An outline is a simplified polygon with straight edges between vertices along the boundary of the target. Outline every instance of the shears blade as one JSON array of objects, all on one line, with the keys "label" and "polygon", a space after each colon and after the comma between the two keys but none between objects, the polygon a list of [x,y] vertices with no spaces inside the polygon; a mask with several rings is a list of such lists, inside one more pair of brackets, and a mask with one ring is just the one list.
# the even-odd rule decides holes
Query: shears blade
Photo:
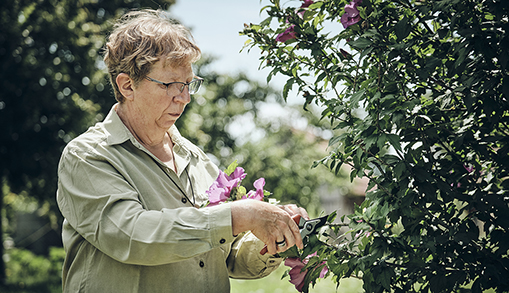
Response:
[{"label": "shears blade", "polygon": [[300,229],[300,233],[302,238],[303,239],[311,234],[316,233],[317,233],[318,229],[322,227],[327,224],[328,215],[314,219],[306,220],[305,219],[301,217],[298,222],[298,225]]}]

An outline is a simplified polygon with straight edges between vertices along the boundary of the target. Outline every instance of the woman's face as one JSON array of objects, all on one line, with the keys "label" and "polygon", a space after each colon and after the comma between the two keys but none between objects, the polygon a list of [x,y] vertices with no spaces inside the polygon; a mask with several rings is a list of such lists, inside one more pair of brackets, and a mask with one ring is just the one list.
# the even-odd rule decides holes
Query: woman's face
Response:
[{"label": "woman's face", "polygon": [[[170,128],[180,116],[191,99],[187,85],[181,93],[180,90],[182,84],[173,84],[168,86],[168,88],[164,85],[145,79],[143,79],[134,90],[133,106],[131,109],[136,118],[136,122],[150,128],[155,127],[166,130]],[[194,76],[191,65],[176,67],[168,66],[164,66],[164,61],[159,61],[154,64],[152,69],[148,76],[153,79],[166,83],[175,82],[190,82]]]}]

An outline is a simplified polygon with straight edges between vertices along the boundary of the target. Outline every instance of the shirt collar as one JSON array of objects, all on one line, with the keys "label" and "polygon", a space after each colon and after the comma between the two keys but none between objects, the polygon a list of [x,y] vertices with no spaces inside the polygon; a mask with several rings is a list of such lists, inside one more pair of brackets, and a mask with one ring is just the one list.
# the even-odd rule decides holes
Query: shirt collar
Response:
[{"label": "shirt collar", "polygon": [[[135,145],[139,145],[134,136],[124,124],[115,110],[118,105],[118,103],[113,106],[103,122],[103,126],[107,136],[106,141],[108,145],[114,145],[123,143],[129,140]],[[168,131],[169,134],[174,144],[174,152],[179,154],[184,157],[187,157],[190,153],[196,157],[199,157],[201,153],[196,146],[192,144],[182,136],[175,125],[172,125]]]},{"label": "shirt collar", "polygon": [[110,111],[106,117],[103,122],[103,126],[106,133],[107,137],[106,141],[108,145],[113,145],[120,144],[135,137],[131,133],[123,123],[115,110],[118,105],[119,104],[115,104],[110,110]]}]

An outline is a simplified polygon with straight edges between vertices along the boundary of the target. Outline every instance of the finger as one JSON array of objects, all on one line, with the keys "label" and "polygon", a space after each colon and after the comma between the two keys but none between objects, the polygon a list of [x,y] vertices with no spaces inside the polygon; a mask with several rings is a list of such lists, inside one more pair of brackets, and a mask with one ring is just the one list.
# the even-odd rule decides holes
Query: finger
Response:
[{"label": "finger", "polygon": [[275,241],[269,241],[269,243],[266,243],[267,249],[267,251],[268,253],[273,255],[277,253],[278,249],[278,248]]},{"label": "finger", "polygon": [[285,238],[286,238],[288,242],[288,246],[290,247],[296,244],[298,248],[303,249],[303,244],[301,234],[300,235],[300,230],[296,222],[295,223],[294,217],[299,217],[298,215],[294,215],[288,223],[288,228],[290,228],[286,231]]},{"label": "finger", "polygon": [[294,204],[290,204],[288,205],[280,206],[280,208],[284,210],[292,216],[298,214],[305,218],[307,220],[309,220],[309,216],[307,212],[304,208],[298,207],[298,206]]},{"label": "finger", "polygon": [[307,212],[304,208],[299,208],[299,214],[307,220],[311,219],[310,218]]},{"label": "finger", "polygon": [[283,252],[290,248],[290,247],[294,245],[291,245],[289,244],[287,239],[284,239],[286,240],[276,242],[277,247],[278,251],[279,252]]},{"label": "finger", "polygon": [[286,205],[278,206],[282,209],[288,213],[288,214],[293,215],[297,212],[295,211],[299,208],[294,204],[288,204],[290,205]]},{"label": "finger", "polygon": [[285,251],[295,245],[297,244],[296,239],[291,229],[287,229],[284,234],[285,238],[285,241],[286,245],[284,246],[278,246],[279,252]]}]

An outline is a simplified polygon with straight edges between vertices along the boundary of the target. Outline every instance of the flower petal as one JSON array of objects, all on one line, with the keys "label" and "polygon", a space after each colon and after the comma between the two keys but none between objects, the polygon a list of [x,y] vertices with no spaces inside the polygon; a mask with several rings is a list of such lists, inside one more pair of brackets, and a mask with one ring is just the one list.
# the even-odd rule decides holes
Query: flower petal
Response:
[{"label": "flower petal", "polygon": [[257,179],[253,184],[254,187],[258,190],[263,190],[263,188],[265,184],[265,180],[262,176],[262,178]]},{"label": "flower petal", "polygon": [[359,11],[357,8],[360,3],[362,3],[362,0],[354,0],[349,4],[345,5],[345,9],[344,7],[345,12],[341,17],[341,23],[343,24],[344,28],[346,28],[360,21],[361,19],[360,14],[359,16]]},{"label": "flower petal", "polygon": [[229,177],[230,180],[234,179],[238,179],[243,180],[246,176],[245,170],[241,167],[237,167],[234,171]]},{"label": "flower petal", "polygon": [[[325,265],[324,266],[321,271],[320,274],[319,278],[320,276],[320,278],[324,278],[326,274],[328,271],[328,267]],[[323,263],[324,265],[325,263],[324,261]]]},{"label": "flower petal", "polygon": [[292,257],[294,258],[289,258],[285,259],[284,265],[292,268],[298,266],[304,267],[304,263],[298,258],[296,257]]},{"label": "flower petal", "polygon": [[295,35],[294,29],[295,25],[291,25],[291,26],[287,28],[284,32],[280,34],[276,37],[276,41],[280,42],[284,42],[288,40],[296,38],[296,33]]},{"label": "flower petal", "polygon": [[310,6],[310,5],[314,3],[314,1],[312,0],[304,0],[302,6],[301,4],[301,8],[306,8]]},{"label": "flower petal", "polygon": [[302,292],[302,289],[304,285],[304,280],[307,273],[307,270],[302,271],[303,266],[305,265],[299,265],[294,267],[289,271],[290,279],[290,283],[294,284],[296,288],[299,292]]}]

